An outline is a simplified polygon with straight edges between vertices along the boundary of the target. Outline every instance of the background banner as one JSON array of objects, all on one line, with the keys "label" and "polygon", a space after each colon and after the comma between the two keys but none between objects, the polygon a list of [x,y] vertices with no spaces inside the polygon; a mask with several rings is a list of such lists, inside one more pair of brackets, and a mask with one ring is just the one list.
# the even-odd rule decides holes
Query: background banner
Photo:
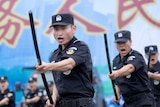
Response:
[{"label": "background banner", "polygon": [[28,13],[31,9],[35,21],[35,25],[38,44],[41,57],[42,61],[49,61],[49,57],[51,52],[56,49],[58,45],[53,36],[52,31],[49,27],[51,23],[51,15],[61,12],[69,12],[73,14],[75,18],[75,25],[77,25],[77,31],[74,35],[79,39],[85,41],[89,45],[89,49],[90,48],[94,66],[98,71],[101,82],[102,80],[103,91],[103,95],[113,95],[112,87],[111,86],[111,82],[107,75],[108,73],[108,68],[103,37],[103,33],[107,33],[108,38],[110,59],[112,60],[118,53],[115,46],[114,41],[114,32],[121,30],[130,30],[132,35],[132,48],[137,50],[144,55],[144,47],[148,45],[157,45],[160,49],[160,0],[0,0],[0,75],[8,75],[10,83],[10,87],[14,88],[15,81],[19,81],[24,85],[27,81],[29,76],[31,76],[34,70],[32,69],[27,69],[36,66],[37,61],[34,48],[33,43],[30,26]]}]

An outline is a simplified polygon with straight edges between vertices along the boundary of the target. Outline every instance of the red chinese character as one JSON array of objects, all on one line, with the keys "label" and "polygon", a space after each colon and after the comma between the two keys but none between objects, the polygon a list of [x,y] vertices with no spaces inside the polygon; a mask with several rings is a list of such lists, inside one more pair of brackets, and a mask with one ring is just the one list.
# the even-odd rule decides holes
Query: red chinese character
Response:
[{"label": "red chinese character", "polygon": [[[105,32],[105,28],[97,24],[94,24],[94,22],[92,22],[84,18],[74,11],[72,9],[73,5],[74,5],[80,1],[78,0],[65,0],[65,3],[62,3],[65,5],[61,6],[61,7],[58,12],[61,12],[59,13],[64,12],[68,12],[73,14],[75,19],[75,21],[76,21],[82,24],[85,28],[86,32],[93,33],[101,33]],[[51,32],[51,29],[49,29],[45,32],[48,34],[52,33]]]},{"label": "red chinese character", "polygon": [[[28,19],[23,18],[18,15],[14,13],[13,12],[13,7],[17,4],[15,4],[17,0],[0,0],[0,11],[1,15],[0,20],[1,24],[0,25],[0,31],[3,31],[1,32],[0,33],[0,44],[4,43],[3,42],[12,47],[14,47],[20,36],[21,32],[23,28],[30,25],[29,23],[30,23]],[[38,23],[36,22],[35,24],[37,25]]]},{"label": "red chinese character", "polygon": [[[143,6],[146,4],[154,3],[154,0],[119,0],[118,13],[117,20],[118,18],[118,27],[121,29],[122,28],[131,22],[136,16],[136,15],[140,13],[147,21],[155,26],[157,26],[159,29],[160,25],[160,22],[157,21],[152,17],[148,15]],[[126,15],[129,17],[124,16]],[[128,14],[130,15],[127,15]]]}]

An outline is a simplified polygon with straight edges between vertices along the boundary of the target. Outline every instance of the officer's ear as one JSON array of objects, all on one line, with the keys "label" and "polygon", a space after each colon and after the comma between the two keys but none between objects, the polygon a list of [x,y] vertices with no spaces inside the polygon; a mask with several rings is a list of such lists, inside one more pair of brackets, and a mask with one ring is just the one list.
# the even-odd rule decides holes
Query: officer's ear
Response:
[{"label": "officer's ear", "polygon": [[132,44],[132,40],[129,40],[131,44]]},{"label": "officer's ear", "polygon": [[75,33],[77,29],[77,26],[76,25],[72,25],[73,34],[74,33]]},{"label": "officer's ear", "polygon": [[130,48],[132,44],[132,40],[128,40],[130,46]]},{"label": "officer's ear", "polygon": [[145,58],[148,59],[148,55],[146,54],[145,53]]}]

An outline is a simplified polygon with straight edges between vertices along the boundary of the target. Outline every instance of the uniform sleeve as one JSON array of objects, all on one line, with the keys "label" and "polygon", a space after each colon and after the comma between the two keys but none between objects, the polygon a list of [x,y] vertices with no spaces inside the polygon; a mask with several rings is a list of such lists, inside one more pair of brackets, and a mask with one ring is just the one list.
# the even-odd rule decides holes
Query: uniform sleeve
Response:
[{"label": "uniform sleeve", "polygon": [[133,64],[136,70],[137,70],[143,66],[144,66],[144,60],[142,55],[138,54],[134,54],[130,56],[129,56],[126,62],[128,64]]},{"label": "uniform sleeve", "polygon": [[8,97],[10,101],[14,101],[15,99],[15,93],[12,91],[11,91],[7,94],[7,98]]},{"label": "uniform sleeve", "polygon": [[75,47],[70,47],[63,56],[63,59],[68,58],[73,58],[76,63],[76,65],[79,65],[85,62],[87,58],[91,57],[89,56],[90,54],[89,49],[87,45],[83,43],[77,43],[73,46]]}]

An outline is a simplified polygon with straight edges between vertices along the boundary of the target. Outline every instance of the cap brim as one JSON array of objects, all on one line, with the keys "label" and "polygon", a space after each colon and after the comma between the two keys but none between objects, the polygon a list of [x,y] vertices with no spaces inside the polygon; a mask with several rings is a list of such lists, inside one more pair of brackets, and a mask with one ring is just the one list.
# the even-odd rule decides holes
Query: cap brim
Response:
[{"label": "cap brim", "polygon": [[8,80],[1,80],[0,82],[6,82]]},{"label": "cap brim", "polygon": [[30,83],[35,82],[37,81],[28,81]]},{"label": "cap brim", "polygon": [[[151,51],[151,55],[157,54],[159,52],[153,51]],[[149,52],[147,52],[147,55],[149,55]]]},{"label": "cap brim", "polygon": [[128,40],[129,39],[120,38],[116,40],[115,39],[115,43],[120,42],[127,42]]},{"label": "cap brim", "polygon": [[70,25],[69,24],[69,23],[57,22],[49,26],[52,27],[59,25],[64,26]]}]

